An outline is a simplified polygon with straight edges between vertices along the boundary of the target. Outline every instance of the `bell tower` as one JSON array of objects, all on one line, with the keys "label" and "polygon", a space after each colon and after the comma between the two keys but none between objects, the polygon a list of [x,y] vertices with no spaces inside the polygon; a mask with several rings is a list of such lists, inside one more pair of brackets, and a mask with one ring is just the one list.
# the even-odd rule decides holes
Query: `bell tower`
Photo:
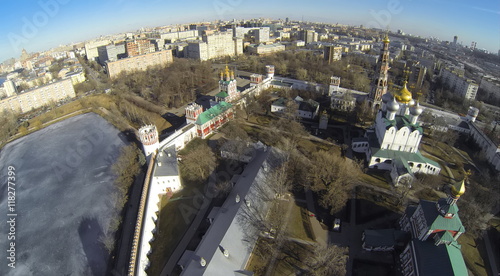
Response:
[{"label": "bell tower", "polygon": [[380,105],[383,95],[387,93],[388,87],[387,83],[388,81],[388,70],[390,69],[389,64],[389,45],[390,41],[387,33],[383,41],[383,47],[380,53],[378,64],[377,62],[376,78],[374,79],[371,91],[369,95],[369,100],[372,104],[372,107],[375,108]]}]

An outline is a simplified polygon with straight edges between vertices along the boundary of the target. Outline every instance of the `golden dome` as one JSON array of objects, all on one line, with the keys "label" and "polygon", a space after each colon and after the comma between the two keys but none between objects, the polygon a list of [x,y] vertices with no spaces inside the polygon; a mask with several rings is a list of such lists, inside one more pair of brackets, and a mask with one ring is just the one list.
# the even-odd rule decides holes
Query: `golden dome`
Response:
[{"label": "golden dome", "polygon": [[461,181],[463,182],[457,183],[451,187],[451,192],[454,197],[457,198],[464,194],[465,192],[465,179]]},{"label": "golden dome", "polygon": [[407,83],[405,80],[403,87],[400,91],[396,92],[394,96],[395,96],[396,100],[401,103],[408,104],[412,99],[412,94],[407,88]]},{"label": "golden dome", "polygon": [[390,40],[387,34],[386,35],[383,40],[384,43],[389,43],[390,41]]}]

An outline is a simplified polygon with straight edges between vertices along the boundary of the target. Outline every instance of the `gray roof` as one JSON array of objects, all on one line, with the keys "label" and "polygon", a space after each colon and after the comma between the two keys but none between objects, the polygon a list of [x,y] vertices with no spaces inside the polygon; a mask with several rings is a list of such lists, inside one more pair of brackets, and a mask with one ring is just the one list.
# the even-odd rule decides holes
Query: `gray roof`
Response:
[{"label": "gray roof", "polygon": [[369,247],[390,246],[395,246],[397,242],[404,240],[405,232],[393,229],[378,229],[376,230],[364,230],[364,239],[365,245]]},{"label": "gray roof", "polygon": [[175,148],[173,145],[169,147],[160,149],[158,153],[156,159],[155,170],[154,177],[169,176],[175,176],[179,175],[177,159]]},{"label": "gray roof", "polygon": [[[212,224],[193,254],[187,252],[188,256],[182,259],[182,264],[184,268],[181,275],[187,275],[191,276],[200,275],[251,275],[251,273],[244,270],[245,266],[255,242],[256,241],[248,238],[253,235],[256,240],[257,233],[256,229],[252,229],[251,225],[245,225],[241,219],[244,213],[244,209],[248,209],[247,204],[254,206],[266,206],[266,202],[258,201],[257,195],[261,190],[265,181],[264,170],[261,169],[269,162],[268,158],[274,150],[270,149],[266,151],[262,149],[257,151],[255,158],[246,167],[226,200],[217,213]],[[206,266],[202,267],[199,260],[203,257],[206,261]],[[229,257],[225,257],[223,253],[226,249],[229,253]],[[237,195],[240,199],[239,202],[236,201]]]}]

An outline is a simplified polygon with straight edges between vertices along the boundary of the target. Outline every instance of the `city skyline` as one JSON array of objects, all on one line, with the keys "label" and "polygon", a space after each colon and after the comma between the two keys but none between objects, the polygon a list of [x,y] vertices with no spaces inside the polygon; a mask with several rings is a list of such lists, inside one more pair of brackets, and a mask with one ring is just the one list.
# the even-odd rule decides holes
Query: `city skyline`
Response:
[{"label": "city skyline", "polygon": [[36,4],[13,1],[1,1],[4,10],[9,11],[0,18],[0,24],[5,27],[0,30],[0,62],[13,57],[18,59],[23,48],[30,52],[44,51],[57,46],[84,41],[104,35],[135,31],[143,27],[153,27],[194,22],[237,19],[263,18],[300,20],[316,22],[362,25],[366,27],[389,28],[392,32],[401,29],[407,33],[424,37],[435,37],[442,40],[453,41],[453,36],[458,35],[458,42],[467,47],[472,41],[476,41],[479,48],[495,53],[500,49],[500,2],[488,1],[479,1],[473,4],[464,0],[456,1],[441,0],[435,1],[426,0],[422,1],[398,0],[371,1],[365,0],[348,2],[334,1],[319,1],[306,3],[301,1],[251,1],[237,0],[191,1],[189,7],[184,3],[159,0],[112,0],[104,2],[95,1],[57,0],[39,0]]}]

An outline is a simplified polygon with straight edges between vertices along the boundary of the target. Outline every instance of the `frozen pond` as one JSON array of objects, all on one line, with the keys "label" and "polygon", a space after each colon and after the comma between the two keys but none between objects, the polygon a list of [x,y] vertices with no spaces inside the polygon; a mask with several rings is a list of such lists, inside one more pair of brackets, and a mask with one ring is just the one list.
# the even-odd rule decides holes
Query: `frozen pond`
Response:
[{"label": "frozen pond", "polygon": [[[107,227],[111,218],[118,216],[110,200],[115,191],[113,184],[114,177],[111,170],[111,165],[118,155],[120,148],[126,144],[125,140],[120,138],[120,132],[98,115],[91,113],[74,117],[53,125],[10,143],[0,151],[0,275],[105,275],[108,261],[108,254],[98,240]],[[9,165],[15,168],[15,186],[15,211],[8,209],[7,191]],[[15,236],[15,269],[8,266],[12,262],[8,258],[12,236]],[[15,217],[15,234],[11,233],[8,221]]]}]

